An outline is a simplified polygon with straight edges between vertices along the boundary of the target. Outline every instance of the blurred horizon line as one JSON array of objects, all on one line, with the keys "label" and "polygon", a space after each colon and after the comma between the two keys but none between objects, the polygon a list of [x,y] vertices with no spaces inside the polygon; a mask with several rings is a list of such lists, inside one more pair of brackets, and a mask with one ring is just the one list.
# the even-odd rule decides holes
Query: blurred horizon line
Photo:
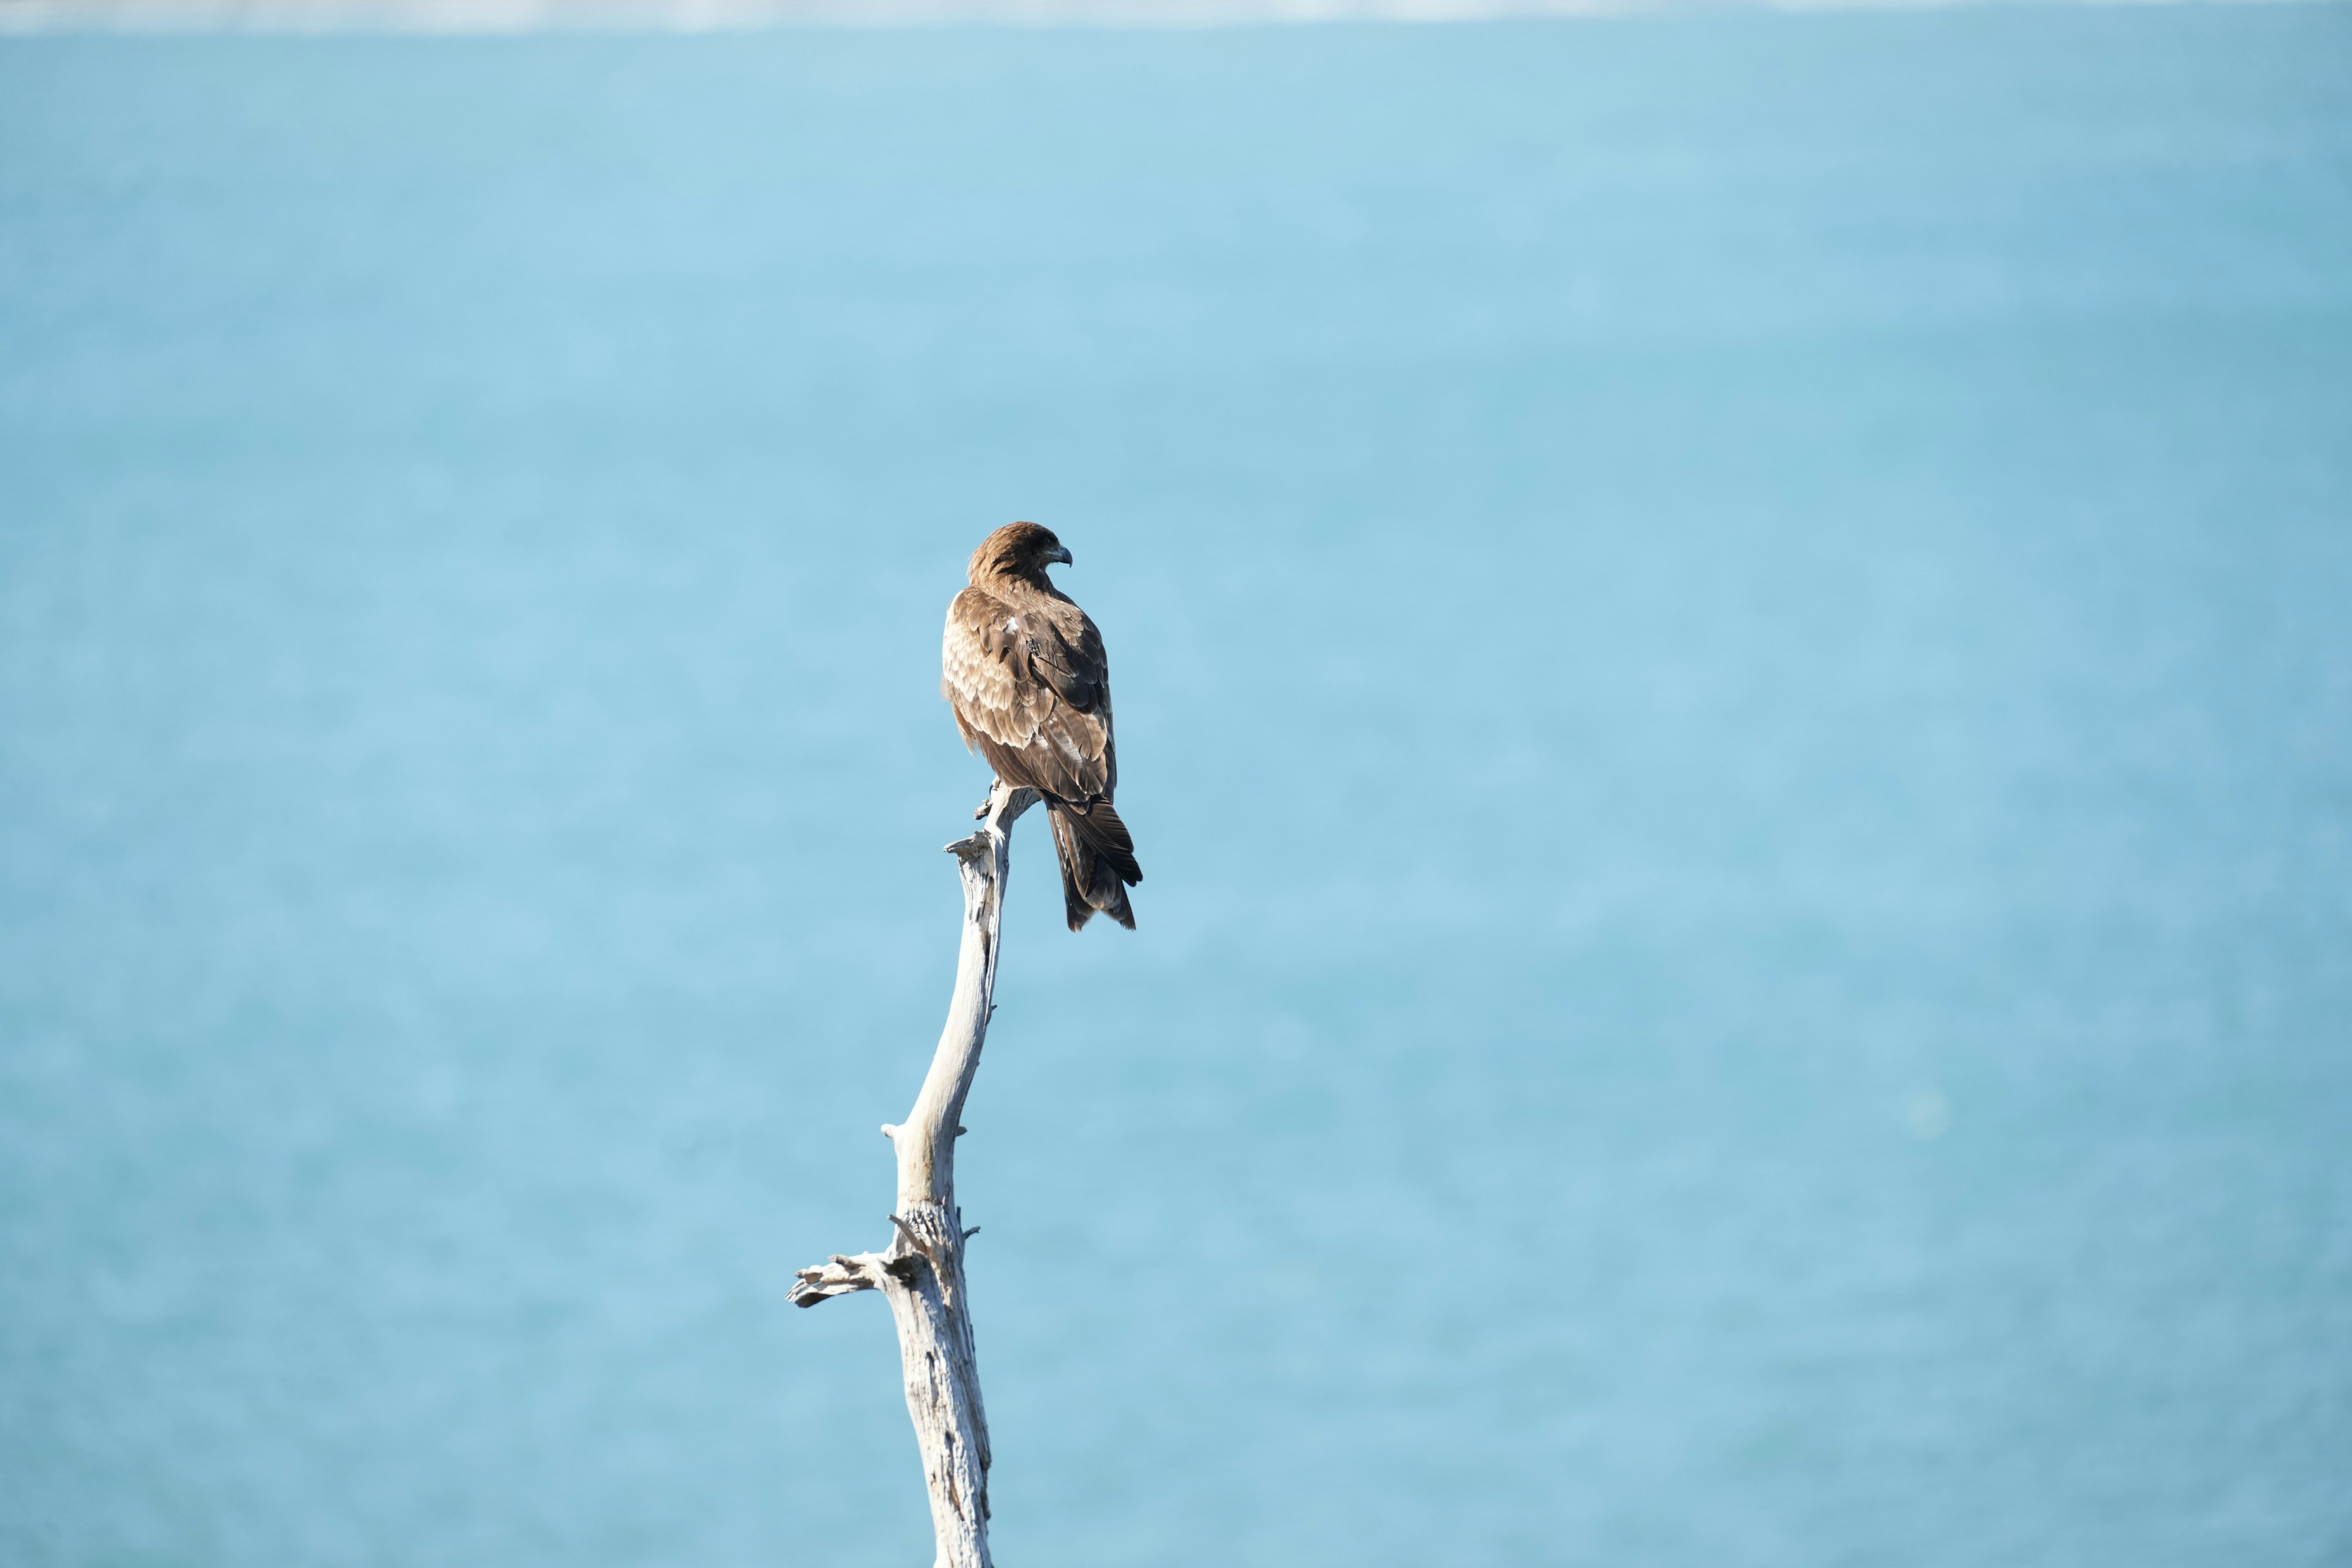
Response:
[{"label": "blurred horizon line", "polygon": [[545,31],[721,32],[787,27],[883,28],[973,26],[1021,27],[1180,28],[1358,22],[1450,23],[1521,19],[1835,11],[1922,11],[1998,6],[2011,8],[2341,4],[2345,0],[0,0],[0,35],[83,31],[183,32],[504,34]]}]

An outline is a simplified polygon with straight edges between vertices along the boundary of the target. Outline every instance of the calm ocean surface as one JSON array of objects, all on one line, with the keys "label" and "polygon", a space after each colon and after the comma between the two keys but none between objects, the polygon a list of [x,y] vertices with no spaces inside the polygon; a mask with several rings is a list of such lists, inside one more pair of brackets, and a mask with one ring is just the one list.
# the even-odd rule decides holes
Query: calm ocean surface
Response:
[{"label": "calm ocean surface", "polygon": [[30,1568],[876,1568],[929,1561],[929,1533],[886,1312],[870,1297],[790,1310],[793,1268],[887,1239],[888,1151],[943,1015],[959,907],[946,842],[986,786],[935,693],[939,617],[980,534],[1017,516],[1055,526],[1113,657],[1141,931],[1062,932],[1042,826],[1021,830],[999,1013],[961,1162],[1006,1564],[2311,1566],[2352,1563],[2352,7],[1946,11],[1412,28],[453,38],[31,38],[0,44],[0,1561]]}]

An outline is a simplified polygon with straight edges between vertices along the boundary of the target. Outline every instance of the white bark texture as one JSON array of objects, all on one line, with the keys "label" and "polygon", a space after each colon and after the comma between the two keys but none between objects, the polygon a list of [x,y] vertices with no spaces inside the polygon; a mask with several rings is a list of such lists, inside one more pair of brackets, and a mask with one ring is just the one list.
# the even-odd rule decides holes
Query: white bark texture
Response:
[{"label": "white bark texture", "polygon": [[947,847],[957,856],[964,898],[964,916],[956,983],[945,1028],[913,1110],[904,1124],[881,1128],[895,1144],[898,1179],[892,1239],[883,1251],[832,1258],[826,1265],[801,1270],[790,1299],[801,1308],[856,1290],[879,1289],[890,1304],[900,1346],[907,1399],[924,1468],[938,1547],[936,1568],[992,1568],[987,1543],[989,1442],[977,1372],[963,1268],[966,1232],[953,1193],[953,1163],[961,1114],[976,1072],[992,1006],[1002,906],[1013,824],[1038,797],[1034,791],[998,784],[993,786],[978,832]]}]

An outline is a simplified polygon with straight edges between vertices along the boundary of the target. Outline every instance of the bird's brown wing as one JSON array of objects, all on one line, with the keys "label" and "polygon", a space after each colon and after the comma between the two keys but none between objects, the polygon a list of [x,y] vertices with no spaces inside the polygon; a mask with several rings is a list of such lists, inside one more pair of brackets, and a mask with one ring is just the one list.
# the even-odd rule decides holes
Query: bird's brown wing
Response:
[{"label": "bird's brown wing", "polygon": [[1015,610],[978,588],[966,588],[950,605],[943,638],[942,688],[968,743],[979,750],[1005,783],[1035,787],[1065,801],[1082,802],[1108,796],[1117,783],[1106,665],[1098,635],[1087,617],[1063,600],[1053,606],[1059,614]]}]

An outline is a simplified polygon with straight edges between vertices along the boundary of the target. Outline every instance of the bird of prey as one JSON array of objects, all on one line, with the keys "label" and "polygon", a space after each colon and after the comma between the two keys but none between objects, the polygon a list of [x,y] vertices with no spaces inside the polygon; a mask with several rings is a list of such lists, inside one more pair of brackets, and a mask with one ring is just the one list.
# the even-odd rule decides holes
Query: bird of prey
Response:
[{"label": "bird of prey", "polygon": [[1131,931],[1135,923],[1125,888],[1142,879],[1129,833],[1111,804],[1118,777],[1105,651],[1097,626],[1045,575],[1048,564],[1073,561],[1052,531],[1021,521],[993,531],[970,559],[967,586],[949,605],[944,634],[941,688],[969,749],[977,749],[1003,784],[1037,790],[1047,806],[1061,870],[1067,924],[1076,932],[1098,910]]}]

